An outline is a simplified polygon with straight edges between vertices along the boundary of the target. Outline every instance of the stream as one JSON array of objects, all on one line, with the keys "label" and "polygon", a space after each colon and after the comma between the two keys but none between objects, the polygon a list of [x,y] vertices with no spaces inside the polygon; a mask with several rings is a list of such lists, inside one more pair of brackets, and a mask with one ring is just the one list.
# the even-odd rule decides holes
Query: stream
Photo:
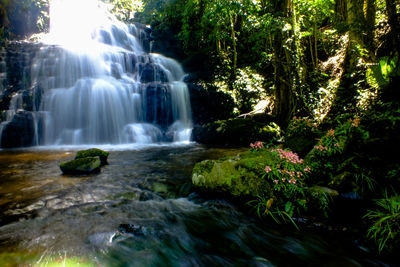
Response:
[{"label": "stream", "polygon": [[39,148],[19,150],[0,150],[0,266],[387,266],[365,251],[350,238],[338,238],[335,234],[313,230],[297,231],[290,227],[269,225],[248,214],[229,201],[196,193],[191,184],[191,172],[195,163],[202,160],[237,154],[244,149],[211,148],[194,144],[184,145],[156,145],[144,147],[126,147],[122,149],[110,147],[99,147],[110,151],[109,162],[98,174],[82,176],[62,176],[59,166],[60,162],[74,158],[77,148],[72,147],[58,148]]}]

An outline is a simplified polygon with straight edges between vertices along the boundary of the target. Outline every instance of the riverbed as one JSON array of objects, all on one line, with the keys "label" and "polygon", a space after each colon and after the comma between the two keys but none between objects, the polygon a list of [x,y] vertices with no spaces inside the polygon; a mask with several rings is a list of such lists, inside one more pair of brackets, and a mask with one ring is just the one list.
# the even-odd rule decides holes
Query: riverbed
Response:
[{"label": "riverbed", "polygon": [[77,149],[72,147],[56,148],[39,148],[19,150],[0,150],[0,266],[52,266],[74,264],[78,266],[385,266],[376,257],[349,237],[311,229],[299,231],[291,227],[270,225],[244,212],[246,210],[224,199],[197,193],[191,185],[191,172],[195,163],[205,159],[213,159],[239,153],[244,149],[211,148],[193,144],[180,145],[157,145],[146,147],[104,147],[110,151],[109,162],[98,174],[79,176],[62,175],[58,165],[63,161],[73,159]]}]

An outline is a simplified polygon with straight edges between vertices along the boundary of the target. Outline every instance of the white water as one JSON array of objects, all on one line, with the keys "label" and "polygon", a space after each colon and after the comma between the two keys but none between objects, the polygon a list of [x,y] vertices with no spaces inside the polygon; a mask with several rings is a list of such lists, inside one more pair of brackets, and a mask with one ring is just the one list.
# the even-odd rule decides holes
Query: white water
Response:
[{"label": "white water", "polygon": [[144,30],[134,25],[126,25],[116,20],[106,9],[104,5],[95,0],[52,0],[50,11],[50,33],[45,39],[46,46],[42,47],[36,56],[31,71],[37,134],[35,140],[39,146],[100,144],[148,144],[160,142],[189,142],[192,127],[190,101],[187,87],[183,80],[185,74],[181,67],[175,60],[156,54],[147,54],[142,47],[140,37]]}]

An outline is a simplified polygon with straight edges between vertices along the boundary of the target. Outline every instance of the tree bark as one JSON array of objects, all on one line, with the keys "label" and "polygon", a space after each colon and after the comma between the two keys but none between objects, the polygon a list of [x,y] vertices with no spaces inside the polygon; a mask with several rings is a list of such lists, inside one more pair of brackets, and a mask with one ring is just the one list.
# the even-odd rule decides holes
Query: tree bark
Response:
[{"label": "tree bark", "polygon": [[[294,75],[292,66],[294,63],[292,56],[293,48],[292,51],[288,51],[290,45],[286,42],[289,36],[286,36],[289,31],[284,31],[280,29],[275,32],[273,48],[274,52],[274,76],[275,98],[275,103],[273,113],[276,118],[278,123],[284,128],[286,127],[294,112],[295,108],[295,100],[293,90],[294,85],[293,80]],[[290,10],[291,0],[284,0],[280,1],[278,0],[274,2],[274,8],[277,13],[282,13],[282,21],[287,21],[290,16]]]},{"label": "tree bark", "polygon": [[230,14],[231,33],[232,43],[233,56],[232,63],[231,78],[231,82],[233,82],[236,80],[237,62],[238,55],[237,50],[236,36],[235,29],[235,20],[234,15]]},{"label": "tree bark", "polygon": [[392,32],[393,40],[393,47],[399,56],[400,54],[400,15],[398,12],[397,14],[396,5],[397,4],[395,0],[386,0],[386,10],[388,18],[388,22],[390,26]]},{"label": "tree bark", "polygon": [[[346,3],[346,11],[347,23],[349,30],[349,38],[343,63],[343,73],[340,78],[340,82],[335,92],[333,103],[325,119],[328,120],[334,119],[338,115],[344,112],[351,112],[356,106],[357,91],[360,85],[356,84],[361,78],[362,70],[358,63],[361,57],[365,63],[366,62],[374,60],[373,46],[375,15],[375,0],[348,0]],[[358,51],[361,47],[365,52],[360,55]]]}]

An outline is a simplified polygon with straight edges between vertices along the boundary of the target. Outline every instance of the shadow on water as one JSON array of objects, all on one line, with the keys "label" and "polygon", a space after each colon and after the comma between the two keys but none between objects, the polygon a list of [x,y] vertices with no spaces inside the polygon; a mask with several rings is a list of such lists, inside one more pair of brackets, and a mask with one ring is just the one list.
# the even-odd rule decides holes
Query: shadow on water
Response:
[{"label": "shadow on water", "polygon": [[193,164],[207,158],[217,158],[238,153],[242,149],[226,149],[208,148],[193,144],[185,146],[156,146],[144,149],[119,151],[112,151],[109,157],[109,165],[105,166],[99,174],[84,176],[63,176],[58,167],[60,162],[72,158],[76,152],[72,150],[28,150],[0,151],[0,263],[45,266],[53,262],[77,264],[81,266],[294,266],[384,266],[378,261],[352,244],[346,244],[330,236],[321,236],[317,233],[302,233],[271,227],[245,215],[232,203],[218,199],[206,199],[193,192],[190,179]]}]

